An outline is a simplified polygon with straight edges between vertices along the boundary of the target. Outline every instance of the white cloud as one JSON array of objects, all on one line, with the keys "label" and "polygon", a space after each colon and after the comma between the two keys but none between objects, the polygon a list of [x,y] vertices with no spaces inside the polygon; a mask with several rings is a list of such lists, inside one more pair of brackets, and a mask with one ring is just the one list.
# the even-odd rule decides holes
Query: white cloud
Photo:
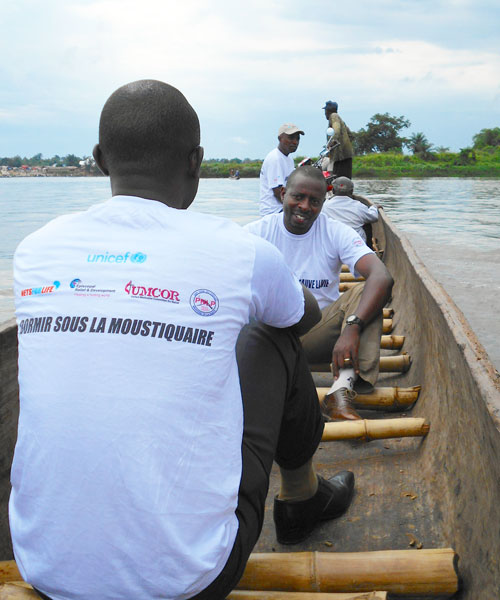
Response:
[{"label": "white cloud", "polygon": [[[220,156],[237,153],[244,141],[237,133],[245,126],[245,152],[262,157],[275,138],[276,125],[287,120],[298,122],[308,131],[303,146],[313,153],[322,140],[324,124],[320,107],[327,98],[337,99],[357,129],[376,112],[419,113],[420,107],[430,106],[442,127],[456,101],[466,99],[478,118],[499,115],[500,52],[497,45],[500,8],[494,2],[460,0],[384,1],[374,4],[365,0],[351,3],[349,12],[334,11],[328,2],[319,2],[316,10],[300,1],[255,0],[251,5],[217,0],[209,4],[202,0],[96,0],[47,0],[42,5],[20,0],[3,7],[0,19],[3,35],[0,39],[0,52],[13,58],[0,66],[3,85],[0,94],[0,119],[14,123],[39,119],[56,129],[62,121],[70,133],[70,123],[97,123],[99,111],[108,95],[120,85],[138,78],[158,78],[180,88],[200,114],[207,147]],[[435,143],[452,144],[445,139]]]}]

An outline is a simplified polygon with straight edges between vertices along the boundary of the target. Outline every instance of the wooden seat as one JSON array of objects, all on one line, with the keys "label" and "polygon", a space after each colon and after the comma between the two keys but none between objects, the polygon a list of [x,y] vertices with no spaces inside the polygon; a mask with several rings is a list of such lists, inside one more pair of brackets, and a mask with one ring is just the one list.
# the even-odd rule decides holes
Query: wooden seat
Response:
[{"label": "wooden seat", "polygon": [[[457,556],[451,548],[441,549],[399,550],[347,553],[325,552],[265,553],[253,553],[250,557],[236,591],[228,595],[228,600],[246,600],[250,598],[273,600],[385,600],[385,592],[401,595],[425,595],[449,597],[458,590],[458,578],[455,568]],[[38,597],[31,587],[22,581],[14,561],[5,561],[0,564],[0,600],[31,600]],[[289,593],[302,595],[283,595],[283,591]],[[373,592],[380,588],[384,588],[384,592]]]},{"label": "wooden seat", "polygon": [[[402,411],[410,409],[417,400],[420,392],[420,386],[407,387],[409,388],[397,387],[376,387],[371,393],[365,394],[358,394],[354,401],[355,407],[359,409],[372,410],[395,411]],[[318,397],[321,401],[330,388],[326,387],[316,387]]]}]

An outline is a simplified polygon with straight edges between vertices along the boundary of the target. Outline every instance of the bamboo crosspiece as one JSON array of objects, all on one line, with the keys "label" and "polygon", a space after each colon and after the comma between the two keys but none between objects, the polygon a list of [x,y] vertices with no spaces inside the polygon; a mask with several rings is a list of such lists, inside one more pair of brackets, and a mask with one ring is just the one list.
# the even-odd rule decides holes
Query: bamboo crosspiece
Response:
[{"label": "bamboo crosspiece", "polygon": [[30,585],[23,582],[12,582],[8,583],[0,584],[0,600],[38,600],[40,598]]},{"label": "bamboo crosspiece", "polygon": [[377,589],[383,589],[389,593],[407,595],[431,595],[449,597],[458,590],[458,579],[455,567],[457,556],[451,548],[443,549],[397,550],[351,553],[319,552],[275,553],[255,553],[251,555],[237,588],[244,590],[269,590],[315,592],[367,592]]},{"label": "bamboo crosspiece", "polygon": [[[404,373],[408,371],[411,365],[411,357],[406,353],[394,356],[380,357],[379,368],[380,372],[397,372]],[[311,372],[331,372],[331,363],[321,363],[317,364],[309,364]]]},{"label": "bamboo crosspiece", "polygon": [[355,277],[352,273],[348,272],[349,273],[341,272],[339,278],[340,278],[340,282],[361,282],[365,281],[365,278],[361,276],[359,277]]},{"label": "bamboo crosspiece", "polygon": [[393,322],[392,318],[383,318],[383,322],[382,331],[383,334],[388,334],[392,332],[393,326]]},{"label": "bamboo crosspiece", "polygon": [[380,344],[381,349],[400,349],[404,346],[405,336],[395,335],[382,335],[381,338],[381,346]]},{"label": "bamboo crosspiece", "polygon": [[6,561],[0,561],[0,583],[16,581],[22,581],[22,578],[17,566],[15,560],[10,560]]},{"label": "bamboo crosspiece", "polygon": [[406,353],[402,353],[401,355],[380,357],[380,364],[379,368],[380,372],[399,372],[404,373],[408,371],[411,365],[411,360],[410,356]]},{"label": "bamboo crosspiece", "polygon": [[380,419],[374,420],[362,419],[358,420],[334,422],[329,422],[325,424],[322,441],[360,440],[367,441],[377,439],[384,439],[406,437],[421,437],[426,436],[431,426],[426,423],[424,418],[409,418]]},{"label": "bamboo crosspiece", "polygon": [[[354,400],[355,407],[359,409],[379,410],[403,410],[408,409],[417,401],[421,387],[419,386],[407,387],[409,388],[395,387],[384,387],[374,388],[373,392],[366,394],[358,394]],[[317,387],[318,400],[322,401],[330,388],[324,387]]]},{"label": "bamboo crosspiece", "polygon": [[357,592],[351,593],[330,593],[270,591],[240,590],[235,590],[228,596],[226,600],[387,600],[387,592],[383,591],[378,591],[362,593]]}]

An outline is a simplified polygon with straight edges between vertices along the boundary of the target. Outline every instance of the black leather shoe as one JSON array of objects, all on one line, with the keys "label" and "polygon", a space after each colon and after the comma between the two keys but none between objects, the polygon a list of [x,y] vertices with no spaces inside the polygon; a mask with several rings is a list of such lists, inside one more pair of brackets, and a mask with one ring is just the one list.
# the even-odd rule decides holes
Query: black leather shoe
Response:
[{"label": "black leather shoe", "polygon": [[280,500],[276,496],[274,502],[274,519],[277,538],[281,544],[296,544],[307,538],[319,522],[336,518],[345,512],[352,500],[354,489],[354,474],[349,471],[342,471],[327,480],[318,475],[318,490],[312,498],[301,501],[294,501]]}]

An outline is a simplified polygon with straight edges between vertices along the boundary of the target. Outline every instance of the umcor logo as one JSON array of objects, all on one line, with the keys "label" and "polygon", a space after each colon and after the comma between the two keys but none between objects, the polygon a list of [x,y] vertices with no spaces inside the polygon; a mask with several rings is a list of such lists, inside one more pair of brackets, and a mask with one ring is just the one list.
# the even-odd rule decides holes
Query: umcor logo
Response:
[{"label": "umcor logo", "polygon": [[179,295],[179,291],[171,290],[165,288],[141,286],[135,285],[130,280],[125,286],[126,293],[134,297],[164,301],[175,303],[180,303]]}]

